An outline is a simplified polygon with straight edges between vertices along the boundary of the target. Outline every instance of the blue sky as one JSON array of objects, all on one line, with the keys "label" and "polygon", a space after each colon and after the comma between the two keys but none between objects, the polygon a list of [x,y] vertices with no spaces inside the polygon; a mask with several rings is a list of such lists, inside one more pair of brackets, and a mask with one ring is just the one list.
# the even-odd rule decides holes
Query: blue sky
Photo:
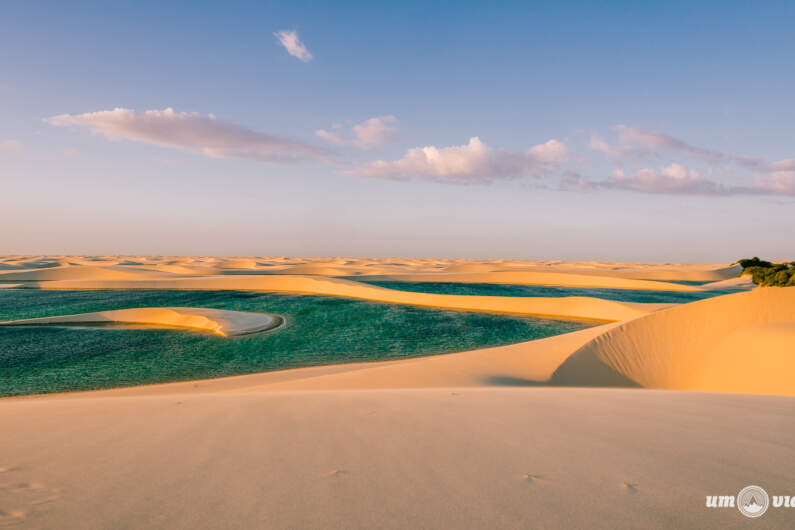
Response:
[{"label": "blue sky", "polygon": [[[791,93],[795,78],[795,3],[738,3],[504,3],[500,6],[467,2],[333,3],[121,3],[5,2],[0,9],[0,212],[0,252],[412,256],[725,261],[752,254],[790,260],[795,252],[790,228],[795,220],[795,107]],[[294,31],[312,57],[295,57],[277,40],[278,31]]]}]

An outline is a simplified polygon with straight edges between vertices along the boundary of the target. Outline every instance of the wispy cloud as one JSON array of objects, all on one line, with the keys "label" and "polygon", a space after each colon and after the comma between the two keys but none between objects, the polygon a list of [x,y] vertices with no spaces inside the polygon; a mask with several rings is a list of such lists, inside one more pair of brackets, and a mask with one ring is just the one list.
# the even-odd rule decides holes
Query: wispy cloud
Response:
[{"label": "wispy cloud", "polygon": [[717,151],[699,147],[677,138],[659,132],[649,131],[624,125],[615,126],[622,145],[651,151],[658,150],[666,150],[684,153],[693,156],[703,159],[710,162],[723,162],[730,161],[736,158],[730,155]]},{"label": "wispy cloud", "polygon": [[7,139],[9,140],[0,141],[0,151],[13,152],[22,150],[23,144],[17,140],[11,139]]},{"label": "wispy cloud", "polygon": [[148,110],[140,113],[130,109],[116,108],[117,109],[81,114],[62,114],[44,120],[53,126],[83,126],[96,133],[100,133],[112,139],[124,139],[180,149],[212,157],[239,158],[268,162],[293,162],[311,159],[320,159],[329,154],[326,150],[288,138],[254,131],[236,124],[216,119],[215,115],[203,116],[197,113],[176,112],[170,108],[162,110]]},{"label": "wispy cloud", "polygon": [[[588,144],[591,149],[605,153],[619,167],[610,178],[599,181],[589,181],[589,186],[653,193],[688,195],[772,195],[776,194],[795,195],[795,159],[785,159],[774,162],[768,162],[759,157],[732,154],[700,147],[666,134],[618,124],[612,129],[616,132],[617,142],[610,144],[598,135],[592,135]],[[703,177],[694,170],[685,171],[684,167],[676,163],[659,170],[644,168],[625,173],[623,167],[644,159],[663,159],[673,155],[706,164],[711,173],[744,175],[753,183],[746,185],[727,184]]]},{"label": "wispy cloud", "polygon": [[538,183],[535,187],[565,191],[582,191],[604,189],[629,191],[650,194],[688,196],[710,196],[714,197],[747,195],[768,196],[780,195],[795,196],[795,175],[779,173],[769,177],[757,177],[750,185],[736,185],[723,183],[712,179],[703,177],[698,171],[685,169],[682,165],[675,163],[660,169],[643,168],[629,174],[621,169],[616,169],[610,177],[603,179],[591,179],[576,173],[567,173],[549,183]]},{"label": "wispy cloud", "polygon": [[795,171],[782,171],[780,172],[773,172],[769,177],[757,177],[753,185],[753,189],[760,193],[770,194],[789,195],[795,196]]},{"label": "wispy cloud", "polygon": [[71,148],[66,148],[62,150],[62,153],[66,156],[70,158],[78,158],[81,156],[81,152],[79,150]]},{"label": "wispy cloud", "polygon": [[438,148],[434,146],[409,149],[403,158],[393,161],[376,160],[347,173],[354,175],[376,178],[398,179],[421,178],[461,184],[488,182],[500,178],[527,176],[541,176],[548,172],[556,171],[568,156],[568,150],[564,144],[554,139],[521,152],[512,152],[488,146],[477,137],[472,137],[467,145]]},{"label": "wispy cloud", "polygon": [[728,195],[740,193],[739,189],[724,185],[702,177],[698,172],[692,169],[688,170],[681,165],[676,163],[672,164],[660,170],[645,168],[631,174],[625,174],[623,170],[616,170],[610,178],[597,183],[598,186],[607,188],[628,190],[646,193],[678,195]]},{"label": "wispy cloud", "polygon": [[[385,179],[420,179],[456,184],[482,184],[501,179],[531,177],[535,188],[563,190],[619,190],[651,194],[706,196],[763,195],[795,196],[795,158],[770,162],[758,157],[740,156],[703,148],[665,134],[620,125],[614,128],[617,140],[612,144],[595,135],[590,138],[589,148],[604,153],[616,164],[611,175],[588,177],[588,158],[579,153],[571,154],[568,146],[556,138],[522,151],[512,151],[488,145],[478,137],[472,137],[467,144],[443,147],[431,146],[409,148],[403,157],[395,160],[376,160],[356,166],[344,173],[349,175]],[[212,157],[232,157],[267,162],[288,162],[311,161],[330,163],[333,153],[324,148],[286,137],[254,131],[239,125],[196,113],[176,112],[170,108],[140,112],[122,108],[81,114],[63,114],[44,119],[54,126],[80,126],[113,139],[123,139],[179,149]],[[370,149],[394,140],[398,121],[393,115],[374,117],[349,127],[335,126],[329,130],[316,130],[315,135],[336,146]],[[0,141],[0,151],[18,151],[23,146],[16,140]],[[66,156],[80,156],[76,150],[63,150]],[[351,164],[337,158],[338,163]]]},{"label": "wispy cloud", "polygon": [[299,37],[295,30],[282,30],[274,33],[280,43],[290,55],[295,57],[304,62],[308,62],[312,60],[313,56],[306,47]]},{"label": "wispy cloud", "polygon": [[[761,158],[727,153],[694,145],[686,141],[660,132],[650,131],[640,128],[620,124],[611,128],[616,132],[617,141],[611,145],[600,136],[595,134],[591,136],[589,145],[591,149],[603,152],[614,161],[622,162],[630,158],[660,157],[667,153],[674,153],[702,160],[708,163],[719,164],[731,163],[751,169],[766,170],[772,165],[765,163]],[[794,162],[785,159],[782,163]]]},{"label": "wispy cloud", "polygon": [[361,149],[370,149],[395,140],[394,132],[396,132],[398,119],[393,114],[371,118],[353,126],[351,131],[344,130],[342,126],[333,127],[332,130],[317,130],[315,134],[326,141],[338,146],[349,146]]}]

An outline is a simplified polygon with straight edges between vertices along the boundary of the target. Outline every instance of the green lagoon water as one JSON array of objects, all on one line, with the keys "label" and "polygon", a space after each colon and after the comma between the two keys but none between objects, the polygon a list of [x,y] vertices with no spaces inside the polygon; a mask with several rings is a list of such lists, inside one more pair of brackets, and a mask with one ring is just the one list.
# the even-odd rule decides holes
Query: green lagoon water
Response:
[{"label": "green lagoon water", "polygon": [[739,291],[737,290],[699,291],[689,292],[591,288],[564,287],[550,286],[476,283],[431,282],[368,281],[358,276],[355,281],[397,290],[441,294],[522,297],[552,297],[583,296],[629,302],[660,303],[685,303]]},{"label": "green lagoon water", "polygon": [[193,331],[160,329],[103,329],[47,326],[35,327],[0,327],[0,396],[92,389],[243,374],[314,365],[397,359],[467,350],[536,339],[589,327],[592,323],[470,312],[441,310],[379,303],[334,297],[227,291],[61,291],[0,289],[0,321],[139,307],[202,307],[243,311],[278,313],[287,318],[288,326],[274,333],[228,338]]}]

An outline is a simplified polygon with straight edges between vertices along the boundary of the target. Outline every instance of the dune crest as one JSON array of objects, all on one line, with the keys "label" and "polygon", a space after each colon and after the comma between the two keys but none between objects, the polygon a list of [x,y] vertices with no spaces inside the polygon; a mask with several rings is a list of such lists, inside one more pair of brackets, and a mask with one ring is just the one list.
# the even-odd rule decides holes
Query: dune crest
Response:
[{"label": "dune crest", "polygon": [[786,395],[795,395],[795,288],[760,288],[749,292],[733,294],[686,304],[628,321],[595,338],[572,354],[555,372],[549,381],[553,384],[571,386],[640,386],[644,388]]},{"label": "dune crest", "polygon": [[253,313],[203,308],[171,307],[173,308],[138,308],[29,319],[0,322],[0,326],[51,325],[107,324],[111,323],[165,327],[186,328],[210,332],[222,336],[232,336],[250,334],[270,330],[284,324],[281,316],[263,313]]},{"label": "dune crest", "polygon": [[92,279],[114,279],[137,278],[152,276],[159,274],[166,274],[153,271],[142,270],[131,267],[99,266],[81,266],[65,265],[60,266],[0,273],[0,281],[50,281]]}]

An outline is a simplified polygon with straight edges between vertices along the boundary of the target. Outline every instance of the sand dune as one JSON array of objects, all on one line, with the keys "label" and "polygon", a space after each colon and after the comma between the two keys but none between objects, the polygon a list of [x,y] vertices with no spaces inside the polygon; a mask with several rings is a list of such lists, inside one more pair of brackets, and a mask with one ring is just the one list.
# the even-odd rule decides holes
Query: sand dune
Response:
[{"label": "sand dune", "polygon": [[104,324],[113,323],[162,327],[186,328],[210,332],[223,336],[234,336],[255,333],[273,329],[283,324],[283,319],[277,315],[202,308],[171,307],[173,308],[138,308],[59,316],[37,318],[0,322],[0,326],[53,325]]},{"label": "sand dune", "polygon": [[551,379],[551,383],[578,386],[610,386],[635,384],[646,388],[795,395],[795,288],[761,288],[753,291],[723,296],[686,304],[627,322],[606,332],[580,348],[560,366]]},{"label": "sand dune", "polygon": [[737,277],[703,284],[699,286],[704,290],[731,290],[735,289],[740,290],[749,290],[756,287],[750,274]]},{"label": "sand dune", "polygon": [[51,281],[81,279],[109,279],[136,278],[151,276],[159,273],[155,271],[147,271],[129,267],[116,267],[76,266],[60,266],[56,267],[10,272],[0,272],[0,281]]},{"label": "sand dune", "polygon": [[267,275],[246,276],[209,276],[192,278],[156,277],[141,279],[98,279],[31,282],[31,286],[43,289],[179,289],[202,290],[257,290],[273,292],[299,293],[349,297],[374,301],[451,309],[495,312],[568,318],[613,321],[624,320],[672,305],[623,302],[586,297],[565,297],[559,298],[529,297],[525,298],[490,296],[469,296],[420,293],[392,290],[347,280],[313,276]]},{"label": "sand dune", "polygon": [[282,270],[289,274],[314,274],[336,276],[438,273],[540,272],[646,280],[711,282],[737,277],[742,270],[738,265],[714,264],[676,264],[543,260],[490,260],[411,258],[275,257],[271,256],[251,257],[129,256],[1,256],[0,270],[20,270],[67,266],[122,267],[146,266],[155,270],[176,267],[181,274],[194,268],[200,275],[209,270],[220,271],[276,272]]},{"label": "sand dune", "polygon": [[231,259],[227,259],[219,263],[218,267],[222,269],[251,269],[256,268],[257,264],[254,259],[242,258],[235,258]]},{"label": "sand dune", "polygon": [[574,273],[594,274],[632,279],[638,279],[658,281],[676,281],[713,282],[733,278],[739,276],[743,268],[739,265],[666,264],[618,263],[614,264],[593,262],[588,263],[564,262],[551,265],[552,269]]},{"label": "sand dune", "polygon": [[789,494],[795,467],[792,457],[795,435],[789,420],[795,413],[795,399],[765,396],[734,396],[639,390],[529,388],[441,389],[172,395],[70,400],[56,396],[0,400],[0,507],[0,525],[88,530],[109,528],[230,529],[269,528],[578,528],[601,529],[632,528],[791,528],[791,509],[770,509],[761,521],[748,521],[735,509],[705,509],[705,495],[732,495],[751,482],[759,482],[772,494]]},{"label": "sand dune", "polygon": [[316,264],[306,264],[294,265],[281,268],[280,273],[294,275],[307,275],[334,276],[345,276],[357,271],[346,270],[339,266],[334,266],[322,263]]},{"label": "sand dune", "polygon": [[[358,363],[324,373],[318,370],[300,369],[271,374],[256,374],[239,378],[236,382],[237,391],[322,390],[347,389],[372,389],[536,386],[546,383],[558,367],[577,349],[618,324],[611,323],[561,335],[522,343],[458,353],[425,357],[414,359],[373,363]],[[206,381],[203,390],[218,388],[210,381]],[[232,378],[215,384],[230,384]],[[162,388],[161,391],[171,392],[177,390]]]},{"label": "sand dune", "polygon": [[743,269],[740,265],[730,265],[730,266],[702,269],[697,267],[665,269],[629,270],[621,272],[622,276],[628,278],[639,278],[651,280],[674,281],[697,281],[711,282],[734,278],[741,274]]}]

